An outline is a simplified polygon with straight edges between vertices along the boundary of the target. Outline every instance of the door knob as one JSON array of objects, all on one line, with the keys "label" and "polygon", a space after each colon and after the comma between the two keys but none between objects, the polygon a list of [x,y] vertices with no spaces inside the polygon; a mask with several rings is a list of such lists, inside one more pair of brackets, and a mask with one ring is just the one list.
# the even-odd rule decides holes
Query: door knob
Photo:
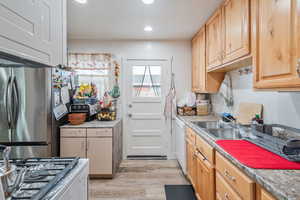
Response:
[{"label": "door knob", "polygon": [[131,108],[132,108],[132,104],[129,104],[128,107]]},{"label": "door knob", "polygon": [[132,115],[133,114],[128,114],[128,118],[129,116],[131,119]]}]

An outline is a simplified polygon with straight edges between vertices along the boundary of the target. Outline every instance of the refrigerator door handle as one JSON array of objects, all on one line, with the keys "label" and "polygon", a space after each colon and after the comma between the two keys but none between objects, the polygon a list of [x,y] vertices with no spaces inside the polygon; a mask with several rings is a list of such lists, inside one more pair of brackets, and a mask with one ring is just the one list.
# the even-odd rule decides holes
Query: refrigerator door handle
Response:
[{"label": "refrigerator door handle", "polygon": [[12,123],[14,129],[15,127],[16,129],[18,120],[19,114],[19,109],[20,105],[19,96],[20,98],[19,94],[17,81],[15,76],[13,79],[12,85],[14,86],[12,86],[13,90],[12,96],[14,100],[13,118],[13,122]]},{"label": "refrigerator door handle", "polygon": [[11,129],[12,117],[11,99],[11,85],[12,79],[10,76],[7,83],[6,91],[5,100],[5,107],[7,120],[8,124],[8,128]]}]

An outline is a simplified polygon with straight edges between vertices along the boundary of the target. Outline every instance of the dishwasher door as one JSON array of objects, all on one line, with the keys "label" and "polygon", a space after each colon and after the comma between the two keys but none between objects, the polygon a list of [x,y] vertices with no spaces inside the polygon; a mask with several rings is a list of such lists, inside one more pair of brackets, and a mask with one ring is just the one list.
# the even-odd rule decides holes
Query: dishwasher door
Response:
[{"label": "dishwasher door", "polygon": [[175,121],[175,147],[176,157],[184,174],[186,174],[186,150],[185,133],[185,125],[180,119],[176,118]]}]

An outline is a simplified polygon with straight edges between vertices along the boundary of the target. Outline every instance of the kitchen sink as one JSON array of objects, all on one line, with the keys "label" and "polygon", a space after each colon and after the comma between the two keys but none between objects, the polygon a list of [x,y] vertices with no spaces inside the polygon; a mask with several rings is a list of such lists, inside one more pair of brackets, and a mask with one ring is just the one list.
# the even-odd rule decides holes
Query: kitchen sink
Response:
[{"label": "kitchen sink", "polygon": [[207,129],[209,134],[210,134],[216,138],[219,139],[241,139],[242,137],[242,135],[241,135],[239,130],[238,129],[230,128],[213,128],[211,129]]},{"label": "kitchen sink", "polygon": [[197,122],[192,122],[192,123],[201,128],[208,129],[215,129],[228,128],[232,128],[232,126],[230,126],[230,125],[226,123],[221,121],[217,121],[203,122],[195,121]]}]

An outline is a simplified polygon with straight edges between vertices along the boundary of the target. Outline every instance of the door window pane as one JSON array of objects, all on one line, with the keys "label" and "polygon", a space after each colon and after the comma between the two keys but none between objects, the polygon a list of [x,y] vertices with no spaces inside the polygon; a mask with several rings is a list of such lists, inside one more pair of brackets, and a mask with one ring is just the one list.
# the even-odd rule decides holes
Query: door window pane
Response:
[{"label": "door window pane", "polygon": [[133,66],[133,96],[136,97],[160,97],[161,95],[161,66]]}]

